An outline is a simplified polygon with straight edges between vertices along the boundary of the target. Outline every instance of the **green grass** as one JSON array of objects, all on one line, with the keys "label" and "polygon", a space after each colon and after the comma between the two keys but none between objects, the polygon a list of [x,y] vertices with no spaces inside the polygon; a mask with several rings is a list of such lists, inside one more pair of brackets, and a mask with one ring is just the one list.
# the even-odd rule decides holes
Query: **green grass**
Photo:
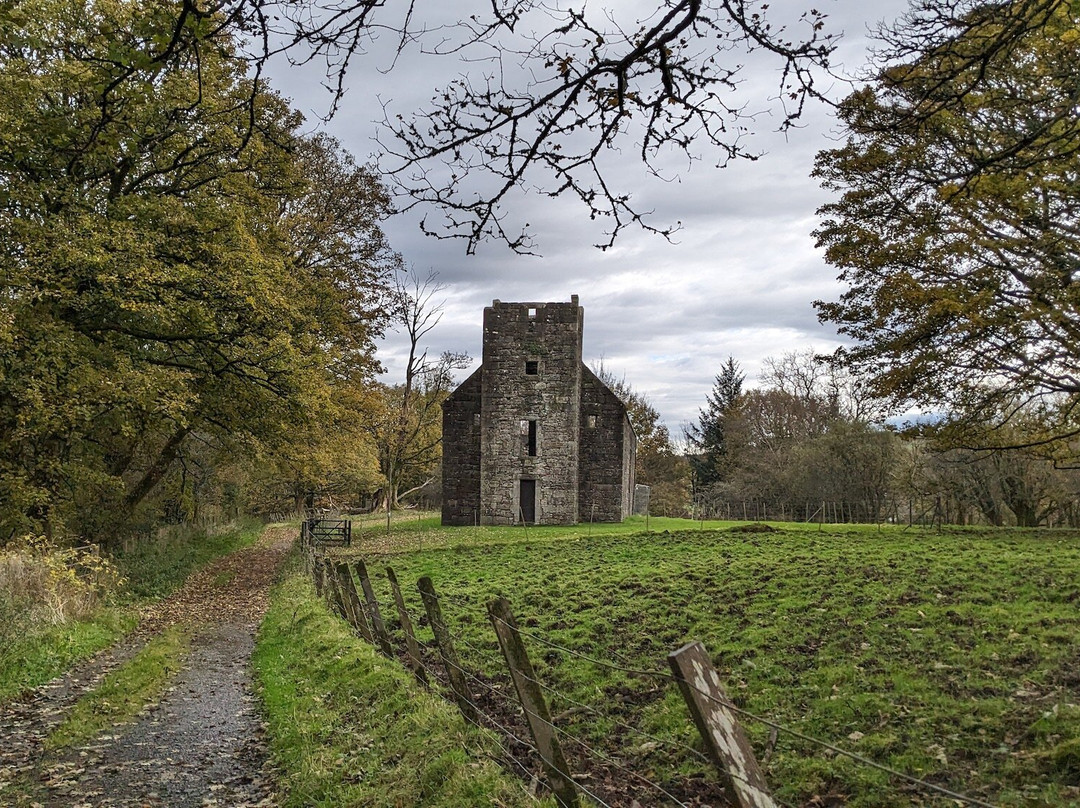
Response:
[{"label": "green grass", "polygon": [[[640,524],[562,529],[478,528],[396,527],[400,540],[383,544],[384,560],[395,568],[415,617],[422,613],[414,582],[422,575],[432,575],[468,668],[495,677],[502,664],[485,609],[491,597],[508,596],[521,626],[564,647],[628,668],[666,671],[666,654],[692,638],[704,641],[738,706],[908,773],[1003,806],[1080,806],[1080,536],[1076,532],[961,530],[937,533],[895,528],[790,526],[775,534],[750,534],[719,530],[631,534]],[[631,765],[671,785],[688,776],[712,777],[674,744],[700,745],[676,689],[661,679],[616,672],[527,638],[541,680],[569,698],[553,697],[553,713],[571,712],[561,726],[590,745],[627,750]],[[782,734],[765,773],[781,799],[802,804],[816,796],[843,795],[847,805],[863,808],[929,804],[933,801],[887,775]],[[367,555],[381,603],[391,603],[373,536],[366,536],[359,549]],[[746,728],[759,751],[766,745],[769,729],[750,720]],[[618,726],[628,724],[669,743],[657,745]],[[573,714],[573,702],[589,703],[605,715]]]},{"label": "green grass", "polygon": [[190,628],[174,625],[152,638],[129,660],[105,676],[99,686],[82,696],[62,723],[46,738],[45,747],[52,750],[81,743],[93,738],[109,727],[133,720],[145,707],[156,702],[178,672],[190,646]]},{"label": "green grass", "polygon": [[116,562],[128,581],[128,591],[134,598],[157,599],[167,596],[181,584],[192,571],[221,556],[253,544],[262,533],[263,525],[250,519],[222,530],[206,531],[180,526],[156,539],[141,541],[132,551],[117,554]]},{"label": "green grass", "polygon": [[90,620],[73,622],[36,632],[0,650],[0,704],[25,691],[57,676],[76,662],[89,657],[109,646],[135,626],[136,618],[132,610],[110,607],[102,610]]},{"label": "green grass", "polygon": [[[678,518],[633,516],[620,523],[601,523],[564,526],[526,526],[492,525],[469,527],[444,527],[437,512],[394,512],[391,527],[387,529],[384,515],[372,514],[351,517],[352,523],[353,548],[357,553],[382,555],[445,548],[457,548],[521,543],[527,541],[563,540],[595,536],[634,535],[647,531],[651,532],[724,529],[748,524],[742,521],[693,520]],[[837,528],[857,532],[880,531],[875,525],[844,525]],[[818,531],[817,523],[797,526],[811,532]]]},{"label": "green grass", "polygon": [[489,758],[496,746],[490,737],[467,725],[450,705],[420,689],[401,667],[376,656],[372,649],[352,636],[341,621],[329,615],[293,561],[291,571],[273,593],[271,607],[261,627],[253,661],[269,728],[272,751],[286,795],[283,806],[383,807],[470,808],[477,806],[520,806],[537,804]]}]

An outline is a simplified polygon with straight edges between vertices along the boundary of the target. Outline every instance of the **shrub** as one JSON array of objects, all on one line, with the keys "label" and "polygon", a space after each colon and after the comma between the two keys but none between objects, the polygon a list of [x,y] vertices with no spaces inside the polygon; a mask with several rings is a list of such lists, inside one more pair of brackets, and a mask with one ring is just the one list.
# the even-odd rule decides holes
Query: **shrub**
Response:
[{"label": "shrub", "polygon": [[31,537],[11,543],[0,551],[0,644],[9,644],[19,637],[45,626],[63,624],[73,620],[84,620],[94,614],[108,597],[119,589],[124,582],[115,565],[100,555],[94,546],[67,548],[60,547],[43,538]]}]

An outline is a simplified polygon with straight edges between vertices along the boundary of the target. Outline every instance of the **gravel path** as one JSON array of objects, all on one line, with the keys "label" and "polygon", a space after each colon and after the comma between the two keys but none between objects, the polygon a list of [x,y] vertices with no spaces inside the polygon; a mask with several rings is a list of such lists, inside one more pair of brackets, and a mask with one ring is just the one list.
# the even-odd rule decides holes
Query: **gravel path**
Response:
[{"label": "gravel path", "polygon": [[[252,690],[249,663],[256,629],[267,604],[270,585],[296,531],[289,528],[268,528],[255,546],[226,556],[193,575],[178,592],[145,615],[135,636],[36,691],[31,697],[0,712],[0,804],[32,807],[99,808],[218,806],[275,806],[273,783]],[[174,623],[187,623],[196,629],[190,654],[163,699],[143,712],[135,723],[120,726],[85,745],[50,754],[43,752],[42,743],[81,695],[93,689],[104,675],[135,653],[148,637]],[[20,784],[6,797],[4,791],[13,779]]]}]

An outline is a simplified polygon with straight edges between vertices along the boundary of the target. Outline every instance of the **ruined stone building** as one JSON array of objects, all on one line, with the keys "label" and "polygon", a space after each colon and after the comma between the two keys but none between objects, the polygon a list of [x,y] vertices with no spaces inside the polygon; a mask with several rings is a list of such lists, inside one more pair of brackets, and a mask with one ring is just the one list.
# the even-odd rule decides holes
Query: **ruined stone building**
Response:
[{"label": "ruined stone building", "polygon": [[506,303],[496,300],[484,310],[482,366],[454,391],[443,405],[443,524],[562,524],[622,521],[633,508],[636,439],[624,405],[582,362],[583,311],[575,294],[569,303]]}]

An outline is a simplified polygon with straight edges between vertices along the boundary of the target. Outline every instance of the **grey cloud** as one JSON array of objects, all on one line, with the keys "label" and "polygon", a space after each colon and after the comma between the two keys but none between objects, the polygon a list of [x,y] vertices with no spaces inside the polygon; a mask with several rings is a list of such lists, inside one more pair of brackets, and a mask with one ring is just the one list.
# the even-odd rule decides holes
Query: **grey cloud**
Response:
[{"label": "grey cloud", "polygon": [[[834,125],[824,107],[808,110],[804,127],[786,137],[773,133],[777,119],[763,114],[753,125],[758,134],[748,145],[766,152],[759,160],[713,170],[705,160],[690,167],[674,159],[664,167],[679,182],[661,182],[646,175],[630,149],[606,157],[617,169],[616,179],[643,208],[656,211],[651,221],[660,227],[680,220],[684,226],[671,242],[631,229],[606,253],[590,246],[602,238],[607,222],[591,219],[578,202],[534,192],[513,195],[506,210],[510,221],[531,223],[544,258],[519,257],[497,244],[482,244],[476,256],[465,256],[463,242],[427,239],[417,229],[423,210],[397,215],[385,226],[392,243],[421,274],[435,268],[448,286],[442,323],[425,340],[430,351],[465,350],[479,359],[483,307],[493,300],[564,300],[577,293],[585,307],[585,359],[599,360],[649,395],[672,430],[694,417],[726,356],[737,357],[753,385],[764,358],[808,347],[827,352],[841,343],[833,329],[818,324],[811,300],[836,297],[836,270],[826,265],[812,244],[815,211],[827,196],[809,176],[815,152],[836,145],[828,136]],[[342,111],[327,126],[363,161],[375,150],[373,122],[382,118],[380,100],[389,100],[394,111],[406,112],[426,102],[438,81],[463,68],[444,61],[410,57],[385,76],[369,68],[371,61],[358,61]],[[845,29],[847,37],[834,62],[853,74],[864,61],[866,23],[893,18],[907,5],[900,0],[866,3],[840,0],[824,5],[834,29]],[[309,110],[325,111],[326,96],[318,87],[318,71],[279,71],[274,84]],[[379,349],[391,382],[400,376],[405,355],[401,334],[389,334]],[[771,69],[748,75],[744,94],[765,107],[760,95],[772,96],[777,76]],[[831,89],[836,98],[846,94],[848,86],[837,80]],[[386,53],[376,50],[375,62],[386,67]],[[433,223],[439,213],[426,211]]]}]

